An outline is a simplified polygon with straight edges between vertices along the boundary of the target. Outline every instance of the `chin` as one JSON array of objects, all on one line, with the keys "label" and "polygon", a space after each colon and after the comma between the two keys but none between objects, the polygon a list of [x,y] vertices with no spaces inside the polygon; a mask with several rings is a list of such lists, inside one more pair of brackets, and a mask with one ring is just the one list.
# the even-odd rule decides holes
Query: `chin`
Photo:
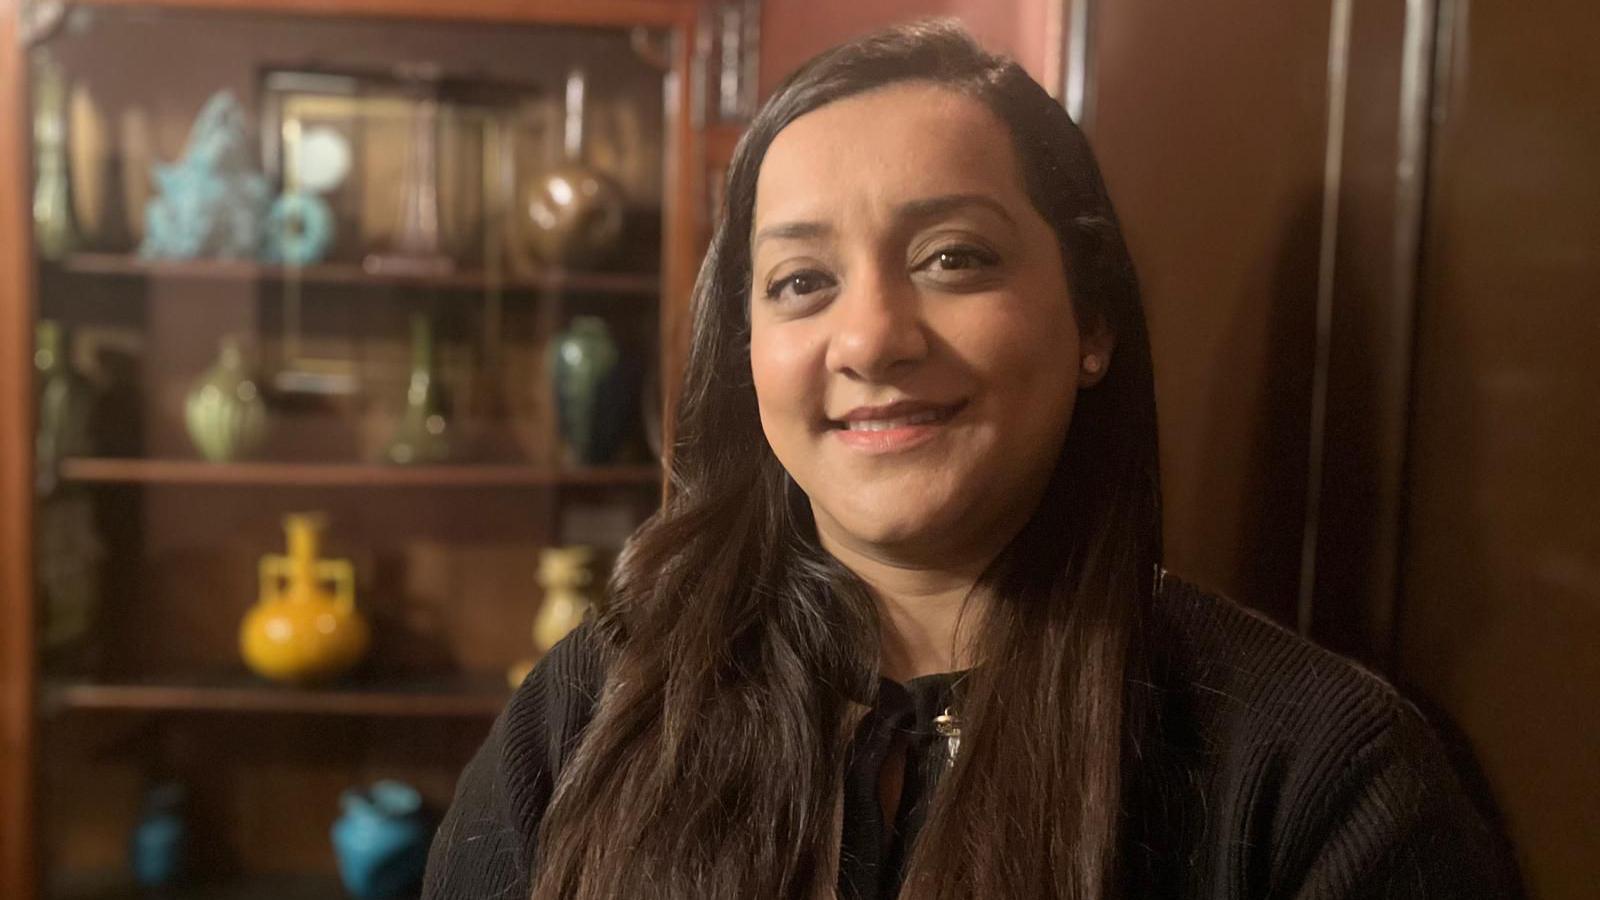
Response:
[{"label": "chin", "polygon": [[898,502],[873,503],[873,496],[852,499],[851,507],[834,517],[839,526],[856,541],[886,548],[919,548],[937,542],[940,535],[947,534],[960,516],[952,504],[932,503],[907,504],[904,495],[891,499]]}]

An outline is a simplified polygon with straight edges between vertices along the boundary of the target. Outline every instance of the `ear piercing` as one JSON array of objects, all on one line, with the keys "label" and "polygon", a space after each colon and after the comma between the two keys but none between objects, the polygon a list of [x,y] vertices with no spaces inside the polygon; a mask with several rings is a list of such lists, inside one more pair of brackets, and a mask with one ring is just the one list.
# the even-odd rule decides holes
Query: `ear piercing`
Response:
[{"label": "ear piercing", "polygon": [[1082,369],[1087,373],[1092,375],[1097,374],[1101,371],[1103,363],[1099,356],[1093,355],[1086,355],[1082,361]]}]

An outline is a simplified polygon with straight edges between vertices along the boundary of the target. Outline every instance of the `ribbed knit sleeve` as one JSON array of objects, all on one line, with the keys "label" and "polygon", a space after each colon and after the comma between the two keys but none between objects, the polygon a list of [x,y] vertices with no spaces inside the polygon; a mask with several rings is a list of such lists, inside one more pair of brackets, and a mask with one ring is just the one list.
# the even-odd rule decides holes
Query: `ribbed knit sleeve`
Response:
[{"label": "ribbed knit sleeve", "polygon": [[562,764],[592,716],[603,681],[602,664],[587,626],[581,626],[553,649],[528,676],[494,724],[489,735],[459,779],[452,803],[433,840],[422,892],[422,900],[492,900],[528,897],[538,829]]},{"label": "ribbed knit sleeve", "polygon": [[1429,726],[1410,705],[1397,705],[1369,741],[1345,754],[1329,755],[1322,793],[1285,855],[1290,862],[1280,872],[1281,888],[1271,894],[1305,900],[1328,898],[1384,898],[1388,900],[1437,900],[1452,898],[1511,898],[1517,894],[1512,867],[1498,838],[1469,802]]},{"label": "ribbed knit sleeve", "polygon": [[1167,620],[1177,632],[1166,646],[1180,648],[1168,674],[1172,688],[1165,726],[1173,759],[1160,792],[1189,810],[1188,827],[1173,835],[1170,820],[1153,817],[1158,839],[1188,858],[1185,872],[1170,881],[1185,897],[1290,898],[1297,900],[1448,900],[1515,897],[1515,868],[1502,841],[1472,805],[1436,734],[1417,709],[1380,678],[1227,601],[1181,585],[1168,598]]}]

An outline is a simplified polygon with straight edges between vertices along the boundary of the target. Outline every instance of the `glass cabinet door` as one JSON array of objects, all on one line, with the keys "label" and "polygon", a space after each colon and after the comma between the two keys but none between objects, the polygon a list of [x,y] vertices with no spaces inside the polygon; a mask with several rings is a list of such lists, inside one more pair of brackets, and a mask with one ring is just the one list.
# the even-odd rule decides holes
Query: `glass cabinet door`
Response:
[{"label": "glass cabinet door", "polygon": [[127,897],[154,885],[204,897],[360,895],[418,858],[378,863],[357,817],[422,850],[460,769],[529,665],[603,596],[608,560],[659,500],[666,281],[682,134],[673,92],[681,35],[665,24],[490,24],[147,8],[121,4],[72,7],[29,48],[37,420],[33,514],[38,638],[38,838],[46,897]]}]

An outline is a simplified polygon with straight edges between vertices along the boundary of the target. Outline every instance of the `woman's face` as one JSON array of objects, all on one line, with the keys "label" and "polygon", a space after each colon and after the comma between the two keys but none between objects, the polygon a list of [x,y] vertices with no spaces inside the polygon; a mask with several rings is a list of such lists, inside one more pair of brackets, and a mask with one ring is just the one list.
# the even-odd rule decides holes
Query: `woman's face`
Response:
[{"label": "woman's face", "polygon": [[1043,489],[1066,434],[1077,389],[1091,377],[1080,370],[1083,353],[1099,353],[1103,373],[1111,345],[1104,336],[1079,337],[1056,236],[1026,196],[1008,129],[982,102],[931,84],[905,82],[826,105],[793,121],[772,142],[759,172],[752,237],[751,362],[763,430],[778,459],[809,497],[823,544],[873,555],[958,563],[974,551],[995,552],[1026,521]]}]

